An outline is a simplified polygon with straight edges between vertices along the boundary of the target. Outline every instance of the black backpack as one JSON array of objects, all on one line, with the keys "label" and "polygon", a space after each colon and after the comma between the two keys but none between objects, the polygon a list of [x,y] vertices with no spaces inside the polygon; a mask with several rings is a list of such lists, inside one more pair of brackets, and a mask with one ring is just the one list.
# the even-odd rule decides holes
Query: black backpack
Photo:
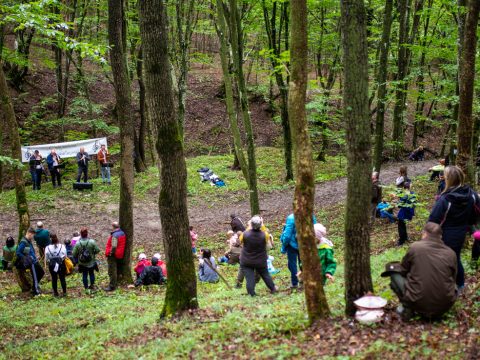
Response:
[{"label": "black backpack", "polygon": [[86,241],[88,242],[84,245],[81,245],[80,253],[79,258],[79,262],[84,263],[89,263],[93,259],[90,251],[88,248],[89,240]]},{"label": "black backpack", "polygon": [[[58,252],[54,256],[50,257],[49,262],[49,270],[52,272],[59,272],[61,267],[62,265],[63,267],[63,259],[59,256],[61,252],[62,248],[60,245],[59,248]],[[52,253],[48,249],[49,255],[52,255]]]}]

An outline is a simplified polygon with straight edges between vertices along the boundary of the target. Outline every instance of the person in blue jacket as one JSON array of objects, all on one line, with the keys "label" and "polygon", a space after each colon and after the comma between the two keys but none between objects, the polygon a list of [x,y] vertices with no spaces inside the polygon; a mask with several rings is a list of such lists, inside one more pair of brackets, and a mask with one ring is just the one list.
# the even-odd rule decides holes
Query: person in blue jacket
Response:
[{"label": "person in blue jacket", "polygon": [[[288,268],[291,274],[291,288],[298,288],[299,280],[297,274],[300,266],[301,267],[299,252],[299,248],[296,236],[296,231],[294,215],[293,213],[287,216],[285,225],[282,233],[280,239],[282,244],[281,251],[282,253],[287,255]],[[314,225],[317,221],[314,215],[312,218]]]},{"label": "person in blue jacket", "polygon": [[399,199],[397,205],[399,209],[397,216],[398,231],[399,237],[398,241],[397,246],[401,246],[409,240],[407,230],[407,222],[412,220],[415,214],[416,196],[414,192],[410,190],[411,182],[402,182],[403,190],[398,189],[398,195]]},{"label": "person in blue jacket", "polygon": [[61,177],[59,169],[60,162],[61,160],[60,156],[57,154],[55,149],[52,149],[50,154],[47,157],[47,162],[48,168],[50,172],[52,183],[54,188],[58,186],[59,187],[61,187]]},{"label": "person in blue jacket", "polygon": [[32,277],[32,292],[34,296],[39,295],[40,291],[39,284],[44,275],[44,270],[38,262],[35,252],[34,246],[32,242],[36,231],[32,228],[28,228],[26,235],[22,238],[17,247],[16,254],[17,258],[16,265],[18,270],[25,272],[27,269],[30,270]]},{"label": "person in blue jacket", "polygon": [[455,166],[449,166],[444,169],[445,185],[445,189],[435,204],[429,217],[428,221],[436,223],[440,225],[443,231],[443,242],[455,252],[457,257],[457,272],[456,283],[461,291],[464,286],[464,269],[461,260],[460,254],[463,247],[467,232],[471,226],[475,224],[480,211],[480,199],[477,193],[469,186],[464,184],[465,175],[459,167]]}]

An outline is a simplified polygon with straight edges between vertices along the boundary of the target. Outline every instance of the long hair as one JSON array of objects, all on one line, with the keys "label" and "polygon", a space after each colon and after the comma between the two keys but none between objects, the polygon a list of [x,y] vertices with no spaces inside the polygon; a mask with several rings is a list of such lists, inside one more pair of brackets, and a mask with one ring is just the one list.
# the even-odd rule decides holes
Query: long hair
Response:
[{"label": "long hair", "polygon": [[50,238],[52,243],[53,244],[55,245],[59,243],[59,240],[56,234],[56,233],[51,232],[50,234]]},{"label": "long hair", "polygon": [[464,185],[465,175],[463,171],[457,166],[447,166],[444,171],[445,183],[445,188],[444,193],[448,191],[449,189],[457,187]]},{"label": "long hair", "polygon": [[406,177],[407,175],[407,166],[401,166],[399,170],[400,175]]}]

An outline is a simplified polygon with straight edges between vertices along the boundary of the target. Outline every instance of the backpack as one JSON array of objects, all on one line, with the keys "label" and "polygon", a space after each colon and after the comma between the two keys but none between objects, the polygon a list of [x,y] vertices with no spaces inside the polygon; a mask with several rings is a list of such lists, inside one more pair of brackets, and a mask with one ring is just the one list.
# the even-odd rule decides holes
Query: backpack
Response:
[{"label": "backpack", "polygon": [[91,253],[88,247],[89,241],[89,240],[86,241],[88,242],[84,245],[81,244],[81,248],[79,258],[79,262],[84,263],[88,263],[93,260],[92,254]]},{"label": "backpack", "polygon": [[57,254],[54,255],[51,253],[49,249],[48,248],[49,255],[53,255],[50,259],[49,260],[49,270],[56,273],[60,271],[60,268],[63,264],[63,260],[60,256],[61,250],[62,252],[62,248],[60,245]]}]

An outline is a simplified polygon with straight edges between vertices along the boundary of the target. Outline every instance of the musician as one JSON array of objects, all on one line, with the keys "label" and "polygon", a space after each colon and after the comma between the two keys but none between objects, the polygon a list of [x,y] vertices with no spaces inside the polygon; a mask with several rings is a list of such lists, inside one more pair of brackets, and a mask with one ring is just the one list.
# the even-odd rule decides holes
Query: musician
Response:
[{"label": "musician", "polygon": [[38,150],[35,150],[33,155],[30,157],[29,162],[31,177],[32,175],[33,190],[40,190],[41,188],[41,183],[43,172],[43,166],[42,164],[43,158],[39,152]]},{"label": "musician", "polygon": [[52,183],[54,188],[59,187],[61,187],[61,179],[59,167],[61,160],[60,156],[56,153],[56,149],[52,149],[50,154],[47,157],[47,163],[51,176]]},{"label": "musician", "polygon": [[87,152],[86,152],[84,147],[81,147],[79,152],[76,157],[78,168],[77,179],[77,183],[79,183],[83,173],[83,179],[84,183],[86,183],[88,179],[88,164],[90,160],[90,157]]},{"label": "musician", "polygon": [[97,158],[101,166],[101,172],[102,180],[104,184],[108,182],[109,185],[111,185],[110,172],[110,168],[109,157],[110,155],[107,148],[106,150],[106,144],[102,144],[100,149],[97,155]]}]

